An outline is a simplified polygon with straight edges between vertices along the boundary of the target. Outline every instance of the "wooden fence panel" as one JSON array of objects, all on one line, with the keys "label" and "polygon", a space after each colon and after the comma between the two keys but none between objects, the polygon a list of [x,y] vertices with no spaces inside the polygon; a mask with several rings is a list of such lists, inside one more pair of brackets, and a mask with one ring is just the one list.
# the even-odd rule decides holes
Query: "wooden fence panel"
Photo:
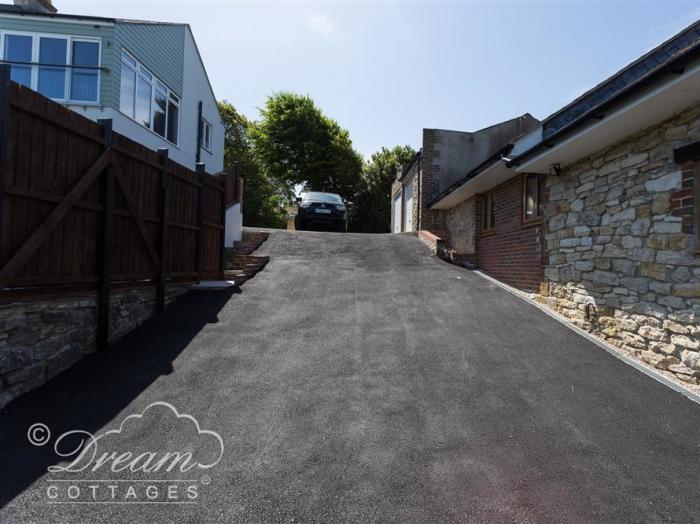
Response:
[{"label": "wooden fence panel", "polygon": [[[97,289],[102,271],[100,263],[104,239],[103,223],[106,171],[113,172],[115,178],[113,224],[109,237],[112,255],[108,273],[111,286],[132,282],[157,284],[163,267],[163,281],[221,278],[224,226],[225,178],[205,175],[203,186],[197,173],[168,159],[164,165],[160,154],[113,132],[111,145],[105,146],[103,127],[24,87],[10,83],[7,108],[3,110],[0,95],[0,130],[5,129],[0,157],[0,222],[0,296],[40,290],[56,293],[76,289]],[[197,248],[201,239],[202,248],[199,272],[197,266]],[[109,167],[95,171],[98,160]],[[200,186],[204,192],[200,203]]]}]

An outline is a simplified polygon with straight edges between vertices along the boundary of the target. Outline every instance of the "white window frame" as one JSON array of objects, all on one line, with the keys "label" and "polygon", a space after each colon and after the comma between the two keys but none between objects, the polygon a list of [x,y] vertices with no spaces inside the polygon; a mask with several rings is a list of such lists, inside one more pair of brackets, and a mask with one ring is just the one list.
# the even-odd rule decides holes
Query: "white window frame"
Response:
[{"label": "white window frame", "polygon": [[[202,148],[207,152],[212,153],[212,141],[213,127],[211,123],[204,118],[202,118],[201,121],[202,144]],[[206,130],[208,129],[208,141]]]},{"label": "white window frame", "polygon": [[[135,112],[133,117],[121,111],[121,85],[119,92],[120,99],[118,106],[119,112],[160,138],[177,147],[180,141],[180,125],[181,103],[182,98],[168,87],[166,83],[161,80],[155,75],[145,66],[131,53],[123,47],[119,59],[120,67],[119,74],[121,80],[122,68],[127,67],[136,73],[136,80],[134,88],[134,104],[137,104],[136,92],[138,85],[138,80],[139,76],[149,84],[151,89],[151,109],[150,114],[149,127],[144,126],[141,122],[135,119]],[[161,135],[154,130],[154,109],[156,101],[156,90],[165,91],[167,103],[166,108],[165,137]],[[178,109],[178,120],[176,142],[172,142],[167,137],[170,120],[170,111],[168,111],[168,105],[172,102]],[[129,59],[135,63],[135,66],[130,64]],[[125,60],[125,55],[129,60]]]},{"label": "white window frame", "polygon": [[[66,105],[101,106],[102,60],[102,39],[97,37],[78,37],[67,34],[56,33],[33,32],[9,30],[1,30],[0,35],[0,60],[4,60],[6,36],[19,36],[32,37],[32,48],[31,65],[27,66],[31,68],[31,89],[38,92],[40,46],[41,38],[63,39],[67,41],[65,74],[64,98],[51,98],[55,101]],[[70,98],[72,76],[73,42],[98,43],[97,88],[97,101],[74,100]],[[55,66],[59,68],[63,66]]]}]

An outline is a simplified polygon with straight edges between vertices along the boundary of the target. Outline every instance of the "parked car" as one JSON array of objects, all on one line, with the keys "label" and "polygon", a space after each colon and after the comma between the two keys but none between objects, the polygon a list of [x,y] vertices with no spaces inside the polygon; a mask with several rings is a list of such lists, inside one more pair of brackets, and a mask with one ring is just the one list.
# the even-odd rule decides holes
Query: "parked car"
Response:
[{"label": "parked car", "polygon": [[322,229],[329,229],[340,232],[347,232],[347,209],[342,199],[338,194],[330,193],[308,191],[310,192],[303,192],[297,199],[297,211],[295,221],[295,229],[302,230],[315,228]]}]

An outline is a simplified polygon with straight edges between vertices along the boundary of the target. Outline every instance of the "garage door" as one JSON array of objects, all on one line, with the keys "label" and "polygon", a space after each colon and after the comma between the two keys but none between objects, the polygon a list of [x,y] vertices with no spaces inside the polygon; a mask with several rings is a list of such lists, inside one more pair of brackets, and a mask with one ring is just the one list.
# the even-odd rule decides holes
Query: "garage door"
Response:
[{"label": "garage door", "polygon": [[404,218],[405,224],[404,231],[413,231],[412,219],[413,189],[413,184],[411,183],[405,187],[405,193]]},{"label": "garage door", "polygon": [[401,211],[401,197],[400,192],[394,199],[392,208],[393,212],[392,215],[393,233],[401,233],[401,222],[402,218]]}]

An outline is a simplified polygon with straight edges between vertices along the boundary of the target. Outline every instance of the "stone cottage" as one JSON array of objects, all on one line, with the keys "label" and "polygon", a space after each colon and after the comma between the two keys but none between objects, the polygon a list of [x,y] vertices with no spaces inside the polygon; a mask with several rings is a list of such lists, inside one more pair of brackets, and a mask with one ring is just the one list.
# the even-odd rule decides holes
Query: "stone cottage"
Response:
[{"label": "stone cottage", "polygon": [[686,382],[697,383],[700,376],[700,333],[697,326],[700,313],[700,265],[698,213],[700,164],[700,21],[648,53],[544,121],[541,140],[511,160],[518,173],[542,173],[545,177],[544,233],[546,257],[543,289],[539,299],[570,318],[573,322],[651,364],[670,371]]},{"label": "stone cottage", "polygon": [[700,383],[700,221],[700,53],[700,21],[654,49],[558,111],[478,165],[465,168],[463,176],[425,200],[429,214],[442,218],[426,223],[447,242],[448,248],[497,278],[534,295],[540,301],[563,314],[574,323],[648,363],[671,372],[688,383]]}]

